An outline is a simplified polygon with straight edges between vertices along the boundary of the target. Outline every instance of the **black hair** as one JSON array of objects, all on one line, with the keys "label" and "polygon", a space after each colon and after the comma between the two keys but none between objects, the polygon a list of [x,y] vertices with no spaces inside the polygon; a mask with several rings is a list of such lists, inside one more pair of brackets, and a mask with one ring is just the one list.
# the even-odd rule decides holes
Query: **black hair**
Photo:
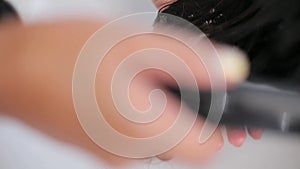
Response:
[{"label": "black hair", "polygon": [[233,45],[239,47],[247,53],[251,62],[251,74],[249,80],[261,79],[262,78],[295,83],[300,83],[300,0],[179,0],[174,3],[163,8],[160,12],[175,15],[187,20],[195,25],[211,39],[218,42]]},{"label": "black hair", "polygon": [[14,8],[7,2],[3,0],[0,0],[0,22],[2,22],[4,20],[14,18],[14,19],[18,19],[18,15]]}]

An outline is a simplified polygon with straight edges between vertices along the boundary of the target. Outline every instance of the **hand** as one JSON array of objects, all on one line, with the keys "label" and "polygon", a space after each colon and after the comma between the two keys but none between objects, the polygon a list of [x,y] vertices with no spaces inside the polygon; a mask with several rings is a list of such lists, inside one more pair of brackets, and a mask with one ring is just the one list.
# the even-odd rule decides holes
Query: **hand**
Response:
[{"label": "hand", "polygon": [[[238,147],[242,145],[246,139],[246,133],[245,129],[241,128],[237,128],[227,127],[227,135],[230,143]],[[163,8],[163,7],[173,3],[177,1],[175,0],[153,0],[153,2],[156,6],[159,9]],[[262,136],[263,131],[260,129],[248,129],[248,132],[251,137],[255,139],[260,139]]]},{"label": "hand", "polygon": [[[1,72],[9,72],[9,76],[2,76],[3,83],[1,89],[0,108],[2,112],[8,113],[57,138],[80,146],[94,153],[111,164],[118,165],[128,162],[128,159],[119,157],[106,152],[93,143],[83,130],[78,121],[72,102],[72,79],[75,63],[79,52],[86,41],[102,24],[84,21],[66,21],[60,23],[35,25],[26,27],[16,26],[10,26],[0,29],[1,36],[6,47],[1,58],[6,65]],[[165,131],[174,121],[180,105],[177,99],[169,93],[165,93],[168,101],[162,116],[157,120],[150,124],[141,125],[130,122],[122,117],[116,110],[109,94],[112,74],[116,67],[124,57],[137,50],[147,48],[151,46],[172,51],[180,57],[191,69],[200,87],[206,88],[210,85],[208,76],[203,66],[190,50],[179,42],[158,36],[150,36],[130,38],[114,47],[107,55],[103,65],[99,68],[96,80],[96,94],[98,103],[101,108],[106,119],[113,128],[127,136],[140,137],[149,137]],[[199,133],[203,125],[204,119],[198,118],[191,131],[183,141],[171,150],[157,157],[165,160],[173,158],[196,163],[206,160],[222,147],[223,139],[219,128],[205,144],[199,146],[198,141]],[[174,79],[159,71],[149,71],[141,74],[134,79],[130,89],[130,96],[135,106],[140,109],[144,109],[149,106],[148,95],[151,90],[160,88],[165,84],[175,85]],[[232,87],[243,81],[247,76],[247,65],[243,57],[231,55],[224,55],[220,52],[222,65],[223,64],[227,82]],[[184,74],[179,70],[176,74],[185,79]],[[237,133],[239,137],[245,133]],[[187,111],[186,116],[192,113]],[[166,143],[171,140],[162,140]],[[221,45],[216,49],[222,49]],[[229,132],[234,138],[233,132]],[[232,68],[232,64],[237,65]]]}]

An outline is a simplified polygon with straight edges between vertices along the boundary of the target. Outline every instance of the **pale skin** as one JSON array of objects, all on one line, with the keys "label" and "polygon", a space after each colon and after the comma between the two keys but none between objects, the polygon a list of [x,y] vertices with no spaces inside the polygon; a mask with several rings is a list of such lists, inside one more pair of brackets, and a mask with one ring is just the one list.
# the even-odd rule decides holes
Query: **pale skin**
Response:
[{"label": "pale skin", "polygon": [[[109,164],[118,166],[130,163],[136,160],[120,157],[106,152],[93,143],[81,127],[74,110],[72,95],[72,77],[76,60],[82,47],[90,36],[104,24],[98,21],[76,21],[72,20],[48,24],[38,24],[25,27],[17,23],[12,22],[0,25],[0,49],[1,53],[0,72],[0,112],[4,115],[15,117],[40,130],[58,139],[81,147],[91,152]],[[144,137],[159,133],[168,127],[174,118],[179,105],[178,101],[172,96],[167,94],[168,103],[163,116],[153,124],[141,126],[127,122],[117,114],[106,93],[110,82],[110,74],[117,63],[129,53],[139,48],[144,48],[148,45],[153,45],[165,41],[156,47],[176,49],[178,53],[187,49],[176,43],[160,37],[143,37],[129,40],[120,46],[117,53],[112,52],[108,54],[107,61],[111,64],[105,64],[98,72],[96,80],[96,95],[98,99],[108,100],[108,104],[103,105],[104,115],[113,127],[120,132],[129,136]],[[185,140],[171,150],[158,156],[162,160],[176,159],[191,163],[199,163],[209,159],[214,153],[220,150],[223,145],[224,141],[219,128],[205,144],[200,145],[197,141],[204,119],[199,118]],[[132,99],[136,106],[142,109],[148,106],[147,98],[147,94],[154,88],[159,88],[162,83],[174,84],[173,80],[168,76],[156,71],[149,71],[137,77],[132,84]],[[202,65],[190,59],[194,57],[179,56],[186,61],[201,84],[205,87],[209,83]],[[236,129],[227,130],[228,140],[235,146],[241,146],[246,138],[246,130]],[[248,76],[244,75],[235,75],[225,70],[228,85],[233,87],[243,81]],[[262,131],[258,130],[249,130],[249,134],[255,139],[260,139]],[[153,1],[159,8],[163,1]],[[102,102],[98,101],[100,106]]]}]

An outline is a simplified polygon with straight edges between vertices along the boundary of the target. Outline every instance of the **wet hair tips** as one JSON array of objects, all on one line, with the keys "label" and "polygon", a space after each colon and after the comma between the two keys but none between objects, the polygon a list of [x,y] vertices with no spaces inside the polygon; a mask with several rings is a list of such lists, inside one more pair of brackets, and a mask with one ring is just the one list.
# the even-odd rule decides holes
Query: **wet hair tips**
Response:
[{"label": "wet hair tips", "polygon": [[236,46],[245,51],[248,55],[251,62],[251,74],[249,80],[254,80],[257,78],[269,79],[296,83],[300,83],[300,0],[179,0],[174,3],[162,8],[159,12],[175,15],[187,20],[195,25],[211,39],[218,42]]}]

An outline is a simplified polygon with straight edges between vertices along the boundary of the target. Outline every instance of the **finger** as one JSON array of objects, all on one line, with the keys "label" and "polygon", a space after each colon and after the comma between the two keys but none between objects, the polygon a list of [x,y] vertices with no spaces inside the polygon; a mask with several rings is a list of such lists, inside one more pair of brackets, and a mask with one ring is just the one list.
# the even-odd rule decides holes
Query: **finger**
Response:
[{"label": "finger", "polygon": [[[208,141],[203,144],[199,144],[198,142],[201,129],[204,124],[204,119],[198,118],[190,131],[186,133],[182,134],[181,130],[190,124],[189,119],[193,117],[194,113],[187,108],[183,108],[183,114],[179,120],[179,111],[181,106],[180,101],[170,93],[166,92],[166,106],[161,116],[156,120],[151,123],[143,124],[132,123],[115,113],[110,111],[105,114],[106,118],[110,125],[118,131],[128,136],[139,138],[144,138],[156,136],[163,133],[164,134],[176,124],[179,126],[178,128],[172,137],[165,137],[165,139],[160,140],[160,144],[156,144],[155,147],[160,147],[167,144],[171,145],[174,139],[181,137],[185,139],[178,144],[174,144],[175,147],[157,157],[163,160],[168,160],[172,159],[190,163],[198,164],[208,160],[223,146],[224,142],[220,130],[218,128]],[[133,105],[139,110],[144,110],[150,107],[148,97],[149,93],[154,89],[156,89],[160,86],[152,86],[151,82],[148,77],[156,71],[149,71],[140,74],[135,78],[131,85],[130,97]],[[103,92],[97,92],[102,93],[110,89],[103,89]],[[98,99],[100,107],[101,105],[101,99]],[[156,104],[151,106],[157,106]],[[180,120],[182,117],[184,120]]]},{"label": "finger", "polygon": [[244,128],[239,128],[227,127],[226,129],[229,142],[233,145],[237,147],[239,147],[243,144],[246,139],[246,133]]},{"label": "finger", "polygon": [[[120,62],[135,53],[135,57],[140,54],[139,58],[144,58],[145,52],[139,52],[137,55],[136,51],[142,51],[149,48],[146,52],[152,52],[152,54],[146,53],[147,56],[151,55],[151,58],[147,59],[140,59],[132,64],[129,68],[148,66],[151,64],[161,64],[178,77],[177,81],[185,84],[184,87],[189,87],[196,81],[199,89],[209,89],[220,86],[219,89],[225,84],[230,87],[239,84],[247,78],[249,73],[249,63],[245,54],[236,48],[223,45],[212,44],[209,40],[201,36],[201,34],[165,27],[157,27],[154,34],[144,34],[140,36],[133,36],[125,39],[120,43],[115,45],[113,49],[108,52],[105,58],[113,58],[109,65],[113,68],[117,68]],[[167,85],[173,85],[175,88],[174,80],[175,79],[158,77],[159,80]],[[107,39],[107,43],[114,43],[111,37],[102,37],[103,39]],[[111,30],[111,32],[107,32],[108,35],[115,34],[116,30]],[[125,29],[123,30],[118,30],[121,34],[125,33]],[[192,79],[191,76],[195,76]]]},{"label": "finger", "polygon": [[158,157],[163,160],[168,160],[172,159],[176,161],[176,160],[190,164],[195,164],[195,165],[204,163],[210,161],[210,160],[224,145],[224,140],[222,136],[220,128],[219,127],[216,131],[208,141],[203,144],[199,144],[198,142],[199,136],[199,131],[201,131],[203,121],[204,120],[199,118],[196,123],[196,124],[187,137],[179,144],[171,150],[159,156]]},{"label": "finger", "polygon": [[251,137],[256,140],[261,139],[264,131],[262,130],[264,129],[250,129],[252,128],[248,129],[248,132]]}]

